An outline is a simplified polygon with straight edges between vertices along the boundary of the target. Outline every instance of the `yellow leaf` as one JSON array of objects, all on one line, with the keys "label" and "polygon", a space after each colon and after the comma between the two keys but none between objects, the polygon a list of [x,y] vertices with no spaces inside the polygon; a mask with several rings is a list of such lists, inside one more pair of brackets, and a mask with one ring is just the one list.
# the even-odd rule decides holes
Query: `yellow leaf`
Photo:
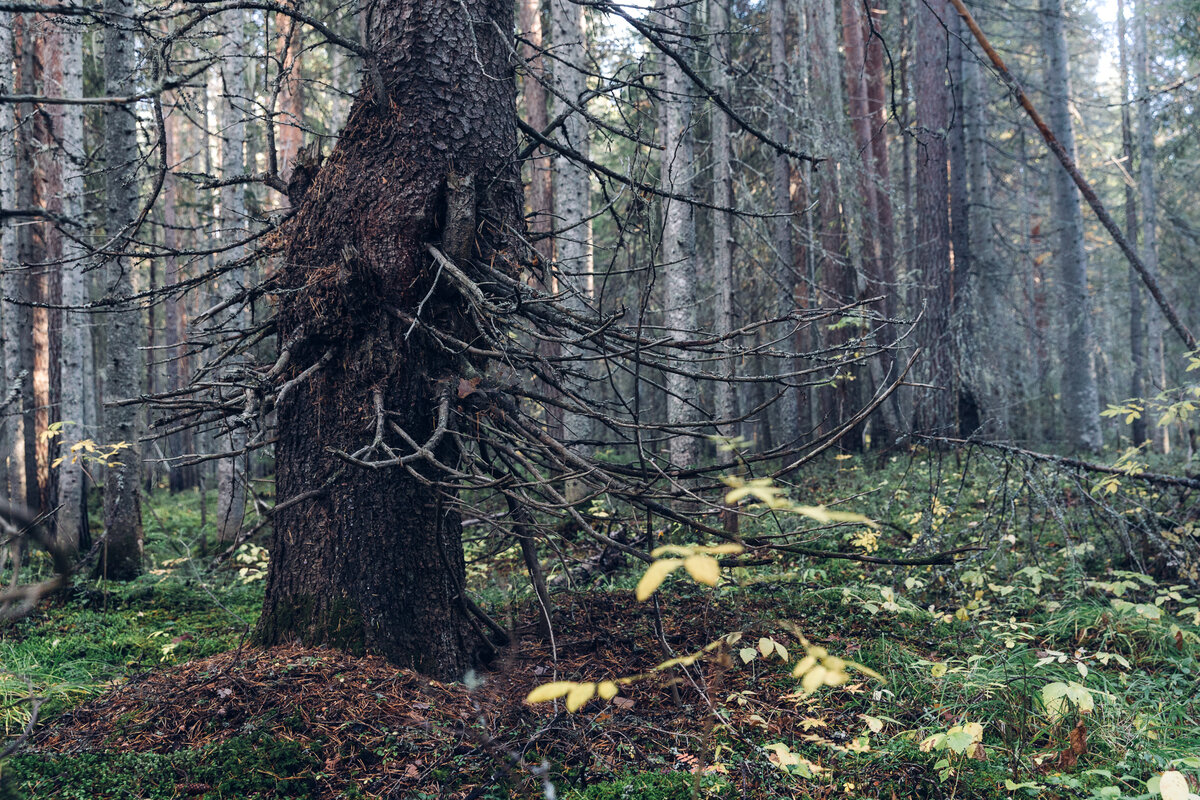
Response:
[{"label": "yellow leaf", "polygon": [[596,684],[590,682],[576,685],[567,693],[566,702],[566,707],[569,712],[576,712],[586,704],[596,693]]},{"label": "yellow leaf", "polygon": [[1189,796],[1189,788],[1185,776],[1177,771],[1171,770],[1163,773],[1159,782],[1159,792],[1164,800],[1186,800]]},{"label": "yellow leaf", "polygon": [[644,602],[655,592],[668,575],[684,563],[681,559],[660,559],[650,565],[639,582],[636,591],[637,601]]},{"label": "yellow leaf", "polygon": [[803,689],[806,693],[811,694],[824,683],[827,671],[824,667],[818,665],[806,672],[801,680],[801,684]]},{"label": "yellow leaf", "polygon": [[619,690],[617,684],[612,681],[603,681],[597,687],[597,694],[602,698],[606,700],[610,700],[617,695]]},{"label": "yellow leaf", "polygon": [[705,555],[694,555],[684,560],[684,566],[692,578],[699,583],[710,586],[715,586],[720,580],[720,569],[719,562],[711,556]]},{"label": "yellow leaf", "polygon": [[764,658],[768,657],[774,649],[774,641],[765,637],[761,637],[758,642],[758,649]]},{"label": "yellow leaf", "polygon": [[564,695],[571,691],[577,684],[572,681],[560,681],[544,684],[536,688],[529,693],[526,698],[526,702],[530,704],[544,702],[555,699]]},{"label": "yellow leaf", "polygon": [[940,678],[947,674],[947,666],[943,663],[934,663],[931,667],[930,672],[933,678]]},{"label": "yellow leaf", "polygon": [[694,546],[668,545],[662,545],[651,551],[651,556],[657,559],[665,555],[670,555],[687,557],[693,554],[696,549]]},{"label": "yellow leaf", "polygon": [[860,714],[860,716],[865,722],[872,733],[880,733],[883,728],[884,724],[882,720],[872,716],[864,714]]},{"label": "yellow leaf", "polygon": [[878,527],[878,523],[866,516],[858,513],[830,510],[824,506],[793,506],[792,510],[817,522],[824,524],[836,522],[852,522],[865,524],[873,528]]}]

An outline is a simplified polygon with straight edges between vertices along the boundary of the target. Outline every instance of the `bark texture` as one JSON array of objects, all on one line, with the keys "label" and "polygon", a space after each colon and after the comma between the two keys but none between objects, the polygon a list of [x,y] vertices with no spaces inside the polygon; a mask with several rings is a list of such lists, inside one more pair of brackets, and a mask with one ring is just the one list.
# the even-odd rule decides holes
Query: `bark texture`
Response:
[{"label": "bark texture", "polygon": [[[1062,341],[1061,362],[1063,366],[1062,404],[1066,443],[1072,450],[1097,451],[1102,443],[1099,421],[1099,403],[1095,369],[1090,304],[1087,283],[1087,258],[1080,196],[1071,177],[1066,170],[1052,170],[1054,206],[1058,233],[1057,255],[1060,272],[1060,301],[1067,334]],[[1047,56],[1046,69],[1048,124],[1068,155],[1075,160],[1073,124],[1071,119],[1067,45],[1063,25],[1063,0],[1042,0],[1043,35]]]},{"label": "bark texture", "polygon": [[[128,580],[141,573],[143,535],[140,509],[141,459],[138,443],[140,411],[136,405],[124,405],[104,409],[103,441],[108,444],[125,442],[130,446],[119,453],[119,463],[105,470],[104,511],[106,538],[98,573],[114,580]],[[105,267],[106,292],[115,297],[128,297],[133,293],[132,260],[123,254],[137,214],[137,135],[133,106],[107,106],[104,113],[105,195],[106,236],[113,241]],[[105,376],[105,396],[114,399],[138,396],[144,361],[138,349],[140,338],[140,314],[125,309],[106,315],[107,365]],[[135,12],[131,0],[105,0],[105,91],[110,95],[126,95],[134,92],[135,35],[129,24]]]},{"label": "bark texture", "polygon": [[[697,330],[695,235],[694,212],[690,203],[664,197],[662,211],[662,242],[661,255],[665,276],[665,311],[667,334],[678,340],[686,340]],[[694,167],[694,149],[690,82],[674,60],[664,55],[660,60],[663,75],[659,114],[660,133],[664,147],[661,160],[661,184],[666,193],[690,196]],[[695,465],[698,453],[697,443],[687,426],[698,418],[699,388],[695,378],[670,371],[666,377],[666,413],[668,423],[687,433],[670,436],[669,457],[674,466],[687,468]],[[676,52],[689,53],[686,37],[691,24],[691,6],[659,1],[657,8],[658,19],[664,30],[664,39]]]},{"label": "bark texture", "polygon": [[[87,544],[89,539],[86,510],[86,478],[81,464],[73,463],[69,456],[71,444],[95,435],[86,429],[88,388],[81,376],[86,374],[86,363],[92,359],[91,315],[63,310],[58,371],[62,375],[59,418],[65,422],[60,451],[65,457],[58,474],[56,535],[61,545],[73,549]],[[63,106],[59,112],[59,133],[63,155],[61,212],[65,218],[83,222],[84,177],[82,167],[86,162],[82,106]],[[65,97],[83,96],[82,31],[77,25],[56,25],[56,43],[60,51],[61,81],[58,91]],[[65,308],[80,307],[89,300],[83,247],[69,237],[62,237],[61,302]]]},{"label": "bark texture", "polygon": [[[450,398],[468,364],[438,347],[407,321],[428,294],[420,317],[469,340],[474,335],[461,298],[437,273],[426,246],[440,243],[452,258],[503,259],[505,231],[521,224],[519,175],[510,160],[515,144],[515,87],[507,37],[515,14],[512,0],[386,0],[372,7],[366,27],[385,96],[378,97],[369,78],[357,97],[341,137],[301,203],[288,249],[279,304],[279,341],[292,353],[287,379],[298,379],[278,406],[277,485],[280,508],[276,513],[266,599],[256,638],[267,645],[291,640],[383,655],[396,663],[442,679],[460,679],[472,658],[475,641],[467,615],[460,519],[433,488],[405,469],[372,470],[344,464],[329,449],[352,452],[380,437],[400,452],[413,452],[395,431],[401,428],[413,441],[427,442],[436,429],[440,401]],[[480,227],[457,228],[446,209],[463,207],[467,200]],[[456,454],[448,436],[427,445],[441,464],[454,464]],[[434,476],[433,466],[412,464],[423,478]]]},{"label": "bark texture", "polygon": [[916,40],[914,72],[916,121],[922,130],[915,155],[916,211],[914,251],[916,269],[922,286],[923,318],[919,331],[919,343],[924,348],[925,380],[934,386],[916,404],[916,427],[925,432],[944,435],[955,433],[957,389],[954,371],[956,349],[951,330],[954,284],[950,258],[948,146],[950,99],[946,83],[947,33],[943,21],[952,19],[952,10],[944,0],[934,0],[928,4],[917,2],[914,17]]}]

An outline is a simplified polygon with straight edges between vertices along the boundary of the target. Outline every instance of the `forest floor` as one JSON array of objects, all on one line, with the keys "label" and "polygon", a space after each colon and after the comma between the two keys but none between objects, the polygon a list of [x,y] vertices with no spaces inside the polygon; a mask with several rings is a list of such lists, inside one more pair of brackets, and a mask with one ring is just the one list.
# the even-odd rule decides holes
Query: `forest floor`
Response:
[{"label": "forest floor", "polygon": [[[14,737],[27,721],[30,686],[43,700],[38,728],[25,748],[0,768],[0,797],[123,798],[534,798],[555,795],[574,800],[682,800],[686,798],[1157,797],[1155,777],[1172,768],[1200,787],[1200,618],[1197,597],[1178,576],[1138,573],[1113,553],[1104,526],[1086,527],[1075,484],[1054,478],[1032,491],[1029,473],[1008,488],[1009,473],[995,465],[921,456],[865,465],[858,456],[829,461],[791,489],[798,502],[846,498],[840,507],[866,513],[886,524],[877,531],[860,527],[821,531],[813,539],[825,548],[887,556],[973,545],[986,548],[955,565],[892,567],[839,560],[786,560],[726,570],[717,589],[698,586],[681,573],[664,584],[652,602],[638,603],[631,590],[643,570],[631,564],[606,574],[575,571],[575,589],[554,594],[553,643],[536,636],[537,609],[523,584],[517,553],[491,554],[492,541],[471,538],[472,585],[483,606],[517,636],[490,667],[467,684],[440,684],[373,659],[298,647],[258,650],[245,643],[262,598],[261,553],[246,549],[240,562],[215,570],[192,552],[200,529],[197,496],[154,495],[147,524],[152,573],[126,586],[84,584],[0,634],[0,724]],[[806,694],[791,670],[805,649],[798,636],[879,673]],[[553,680],[594,681],[647,673],[608,702],[597,697],[573,714],[558,702],[527,704],[528,691]],[[654,671],[662,661],[692,653],[717,640],[724,643],[693,664]],[[619,519],[619,509],[593,508],[598,518]]]}]

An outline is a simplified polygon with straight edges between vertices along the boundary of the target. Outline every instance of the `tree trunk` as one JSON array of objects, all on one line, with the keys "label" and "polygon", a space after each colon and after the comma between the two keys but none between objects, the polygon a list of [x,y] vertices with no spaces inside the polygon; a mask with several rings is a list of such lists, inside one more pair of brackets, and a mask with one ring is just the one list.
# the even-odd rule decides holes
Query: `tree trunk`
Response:
[{"label": "tree trunk", "polygon": [[[64,424],[59,450],[63,458],[58,475],[56,537],[61,546],[74,549],[87,545],[90,538],[87,526],[86,503],[87,479],[81,464],[72,462],[70,449],[77,441],[94,437],[94,433],[86,429],[86,382],[80,379],[86,372],[86,362],[92,358],[91,315],[63,310],[58,370],[61,377],[59,418]],[[82,166],[86,159],[82,106],[61,106],[56,109],[61,145],[62,190],[61,213],[67,220],[84,222],[84,178]],[[82,30],[74,24],[55,25],[54,42],[59,55],[60,83],[55,92],[65,97],[83,97]],[[82,307],[89,300],[84,249],[69,236],[61,236],[61,303],[65,309]]]},{"label": "tree trunk", "polygon": [[[559,154],[554,159],[552,204],[553,211],[555,259],[553,284],[574,310],[582,312],[591,299],[594,286],[590,189],[590,178],[587,168],[575,159]],[[572,0],[550,0],[550,14],[554,60],[552,70],[556,116],[568,114],[561,128],[561,144],[585,158],[589,156],[589,125],[582,113],[570,109],[581,107],[586,90],[587,34],[583,7]],[[559,425],[562,435],[576,453],[588,454],[593,433],[591,418],[584,414],[564,410]],[[574,373],[568,375],[564,386],[569,394],[583,395],[588,383],[586,361],[567,365]],[[583,487],[575,481],[567,485],[567,498],[573,501],[578,499]],[[568,347],[563,356],[578,355],[578,349]]]},{"label": "tree trunk", "polygon": [[915,13],[916,40],[914,74],[917,125],[921,130],[915,168],[916,194],[915,266],[923,287],[923,319],[917,336],[923,352],[925,381],[935,387],[917,396],[916,428],[937,435],[953,434],[957,430],[956,414],[957,386],[954,369],[957,356],[951,325],[954,304],[953,279],[950,257],[949,197],[947,139],[949,124],[950,100],[946,85],[947,33],[943,23],[952,20],[953,11],[945,0],[935,0],[929,4],[917,2]]},{"label": "tree trunk", "polygon": [[[221,175],[228,180],[245,173],[246,120],[250,113],[249,88],[247,78],[248,60],[241,55],[245,50],[244,11],[227,11],[224,19],[227,27],[222,36],[222,53],[221,68],[223,96],[220,102],[221,140]],[[218,542],[224,544],[236,540],[244,518],[246,498],[247,457],[242,455],[220,459],[218,463],[217,528]],[[244,240],[248,233],[244,185],[236,183],[220,188],[220,234],[222,247],[229,248],[229,243]],[[219,292],[223,300],[233,297],[246,284],[245,267],[237,267],[221,275]],[[236,419],[219,438],[219,449],[235,453],[243,449],[246,443],[245,429]],[[234,327],[244,328],[247,321],[241,302],[234,304],[231,319]],[[231,359],[228,365],[229,381],[237,386],[240,359]],[[245,248],[236,246],[226,250],[225,257],[229,262],[238,262]]]},{"label": "tree trunk", "polygon": [[[791,164],[787,154],[775,151],[769,155],[771,172],[769,177],[771,210],[774,215],[770,220],[770,232],[774,263],[771,269],[780,288],[777,314],[783,315],[793,311],[795,304],[794,260],[792,234]],[[768,0],[769,40],[773,102],[769,113],[771,137],[778,142],[789,141],[790,88],[791,80],[787,49],[787,0]],[[800,435],[801,391],[794,387],[786,390],[779,403],[777,443],[790,446],[796,443]],[[781,325],[782,348],[786,350],[794,323],[786,322]],[[795,371],[799,366],[792,358],[780,365],[783,371]]]},{"label": "tree trunk", "polygon": [[[733,299],[734,295],[733,260],[733,214],[719,210],[712,210],[712,227],[714,314],[714,329],[717,334],[726,335],[734,329]],[[713,170],[712,184],[713,204],[719,208],[733,208],[733,158],[730,119],[724,112],[714,106],[711,113],[711,127]],[[709,27],[712,33],[711,83],[724,99],[729,100],[730,40],[727,0],[709,0]],[[715,391],[715,418],[719,421],[733,420],[737,415],[735,385],[732,381],[734,366],[730,341],[722,345],[726,353],[716,369],[722,380],[717,383]],[[732,423],[718,426],[721,435],[733,437],[737,433]]]},{"label": "tree trunk", "polygon": [[[1137,197],[1133,174],[1133,138],[1130,109],[1130,77],[1124,0],[1117,0],[1117,28],[1119,56],[1121,99],[1122,162],[1125,170],[1124,197],[1126,237],[1134,244],[1138,241]],[[1129,329],[1131,366],[1130,381],[1130,398],[1137,399],[1145,396],[1145,373],[1147,360],[1142,282],[1135,269],[1129,268]],[[1147,440],[1147,428],[1145,416],[1140,416],[1132,421],[1130,432],[1132,443],[1138,447]]]},{"label": "tree trunk", "polygon": [[[0,339],[4,345],[0,357],[0,425],[0,464],[3,479],[0,483],[0,492],[6,499],[17,500],[10,482],[18,468],[16,454],[11,444],[15,441],[9,398],[16,376],[12,371],[14,364],[10,343],[13,339],[15,308],[12,304],[0,302]],[[16,182],[14,141],[15,119],[13,104],[0,104],[0,207],[11,208],[16,206]],[[0,219],[0,287],[5,295],[10,296],[17,276],[17,250],[16,219]],[[13,35],[13,12],[0,10],[0,85],[12,87],[14,46]]]},{"label": "tree trunk", "polygon": [[[1137,122],[1137,135],[1142,242],[1141,257],[1148,271],[1156,276],[1158,269],[1157,224],[1157,195],[1155,183],[1155,123],[1150,104],[1151,90],[1149,73],[1148,10],[1146,0],[1137,0],[1135,7],[1134,65],[1136,92]],[[1155,392],[1164,390],[1167,384],[1164,348],[1164,321],[1162,313],[1154,306],[1147,313],[1147,330],[1150,388]],[[1169,426],[1155,426],[1154,432],[1155,444],[1163,454],[1169,454],[1171,445]]]},{"label": "tree trunk", "polygon": [[[142,551],[143,535],[140,510],[141,472],[139,408],[133,405],[105,407],[102,435],[104,444],[126,443],[129,447],[118,454],[118,463],[105,470],[104,509],[106,539],[98,569],[99,574],[113,580],[129,580],[142,572]],[[119,298],[133,294],[133,260],[123,254],[138,210],[137,183],[137,130],[133,105],[105,106],[104,129],[106,233],[115,254],[106,257],[105,269],[107,294]],[[113,400],[135,397],[140,393],[142,358],[138,348],[140,337],[140,313],[124,309],[107,314],[105,398]],[[105,28],[104,66],[106,94],[117,96],[132,94],[134,90],[135,35],[129,22],[136,14],[132,0],[104,0]]]},{"label": "tree trunk", "polygon": [[[372,470],[345,464],[329,450],[352,452],[372,443],[381,420],[382,441],[400,452],[413,452],[393,431],[400,427],[413,441],[426,442],[435,433],[440,404],[449,402],[469,364],[445,351],[402,317],[413,314],[428,294],[420,318],[468,339],[477,335],[459,295],[437,276],[426,244],[440,241],[450,258],[503,262],[515,240],[502,232],[521,229],[520,182],[511,155],[515,146],[515,86],[507,41],[515,10],[511,0],[386,0],[375,6],[366,28],[385,97],[377,97],[372,79],[360,91],[338,143],[300,205],[287,251],[279,303],[279,342],[293,342],[287,379],[298,379],[278,408],[277,509],[264,608],[256,638],[267,645],[294,640],[377,654],[441,679],[461,679],[476,643],[467,617],[460,521],[456,509],[424,482],[437,471],[427,460],[411,464],[412,469]],[[427,445],[440,463],[455,463],[453,441],[440,435]]]},{"label": "tree trunk", "polygon": [[[1061,274],[1061,294],[1059,300],[1065,318],[1066,334],[1060,359],[1063,366],[1062,404],[1066,441],[1073,450],[1096,451],[1103,445],[1099,423],[1099,404],[1094,359],[1090,304],[1087,283],[1087,263],[1080,196],[1070,176],[1065,170],[1052,169],[1055,217],[1058,227],[1058,256]],[[1071,118],[1067,46],[1063,26],[1063,0],[1041,0],[1047,62],[1046,67],[1048,124],[1068,154],[1075,159],[1073,126]]]},{"label": "tree trunk", "polygon": [[[38,241],[34,241],[34,225],[25,224],[18,227],[16,243],[16,272],[4,276],[12,291],[5,294],[16,301],[7,308],[13,325],[5,342],[9,373],[16,405],[12,410],[14,425],[12,460],[17,469],[11,474],[13,499],[35,509],[40,507],[40,495],[37,477],[37,441],[35,423],[33,311],[29,303],[36,300],[34,279],[29,266],[43,261]],[[21,103],[17,109],[19,118],[15,133],[16,207],[33,208],[39,204],[35,171],[34,154],[39,147],[35,145],[35,113],[32,103]],[[14,17],[14,40],[17,44],[15,85],[21,94],[37,94],[35,72],[38,65],[33,38],[34,16],[31,12]]]},{"label": "tree trunk", "polygon": [[280,116],[276,124],[275,138],[277,165],[281,177],[285,182],[290,178],[295,157],[304,140],[304,88],[300,57],[303,45],[303,26],[291,16],[279,12],[275,17],[278,40],[277,45],[277,57],[280,69],[278,102]]},{"label": "tree trunk", "polygon": [[[665,272],[664,299],[667,335],[679,340],[690,338],[697,329],[695,235],[693,206],[684,200],[662,198],[662,240],[661,257]],[[690,83],[677,63],[665,55],[660,60],[663,75],[660,94],[659,123],[663,149],[661,160],[661,186],[669,194],[689,196],[694,172],[694,153]],[[698,453],[694,430],[687,429],[698,418],[699,388],[695,378],[669,371],[666,377],[666,415],[668,424],[676,429],[669,439],[669,458],[673,466],[686,468],[695,466]],[[659,1],[657,15],[664,32],[664,40],[680,54],[690,53],[685,37],[691,25],[691,6]],[[675,365],[688,369],[687,360],[675,356]]]}]

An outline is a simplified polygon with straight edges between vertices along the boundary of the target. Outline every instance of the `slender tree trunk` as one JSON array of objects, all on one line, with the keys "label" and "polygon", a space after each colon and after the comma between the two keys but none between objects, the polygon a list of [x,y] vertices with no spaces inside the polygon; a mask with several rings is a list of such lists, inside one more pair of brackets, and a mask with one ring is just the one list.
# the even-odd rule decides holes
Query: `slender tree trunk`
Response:
[{"label": "slender tree trunk", "polygon": [[286,181],[290,178],[295,157],[304,140],[304,86],[300,58],[303,45],[303,26],[289,15],[279,13],[275,16],[277,36],[277,58],[281,72],[280,79],[280,90],[278,99],[280,116],[276,125],[275,137],[277,160],[281,178]]},{"label": "slender tree trunk", "polygon": [[[555,265],[556,290],[565,293],[568,303],[581,312],[591,300],[593,288],[593,266],[590,179],[588,169],[573,159],[560,154],[554,158],[553,190]],[[586,91],[587,47],[586,22],[582,6],[571,0],[550,0],[552,43],[555,60],[552,70],[556,115],[569,114],[561,128],[562,144],[586,158],[589,154],[588,123],[580,111],[570,111],[571,107],[580,108]],[[566,410],[561,416],[562,433],[573,449],[582,454],[591,452],[589,442],[594,434],[591,417]],[[570,373],[564,385],[569,394],[582,395],[589,382],[585,363],[566,365]],[[576,500],[582,487],[572,482],[567,488],[568,499]]]},{"label": "slender tree trunk", "polygon": [[[1124,0],[1117,0],[1117,29],[1119,53],[1121,100],[1122,162],[1125,171],[1124,196],[1126,237],[1133,243],[1138,242],[1137,190],[1133,176],[1133,138],[1130,109],[1130,78],[1127,31]],[[1136,399],[1145,396],[1145,373],[1147,359],[1142,282],[1135,269],[1129,268],[1129,332],[1131,365],[1130,382],[1130,397]],[[1134,445],[1139,446],[1147,440],[1147,428],[1144,416],[1140,416],[1131,423],[1131,438]]]},{"label": "slender tree trunk", "polygon": [[[771,241],[774,259],[772,270],[780,287],[777,313],[781,315],[791,312],[795,305],[795,279],[792,272],[795,267],[792,237],[791,165],[788,155],[777,151],[770,154],[770,190],[772,217],[770,221]],[[791,105],[791,78],[787,48],[787,0],[768,0],[768,30],[773,102],[770,112],[770,134],[777,142],[787,142],[789,138],[789,120]],[[788,388],[779,404],[777,444],[794,445],[800,436],[801,392],[799,388]],[[791,340],[791,333],[794,323],[784,322],[780,332],[785,349]],[[792,358],[781,366],[786,371],[795,370],[798,366]]]},{"label": "slender tree trunk", "polygon": [[[712,214],[713,283],[714,299],[714,327],[717,334],[724,335],[734,330],[734,278],[733,274],[734,220],[731,213],[715,209]],[[713,204],[719,208],[732,208],[734,203],[733,184],[731,127],[729,117],[718,108],[713,107],[711,121],[713,171],[712,184]],[[731,65],[728,0],[709,0],[709,25],[712,38],[711,83],[724,98],[729,99],[729,73]],[[730,342],[724,344],[725,356],[717,367],[721,379],[715,388],[715,418],[722,422],[737,417],[736,386],[731,380],[735,371]],[[736,432],[729,423],[719,426],[720,435],[733,436]]]},{"label": "slender tree trunk", "polygon": [[[64,422],[60,448],[63,459],[59,469],[55,506],[59,507],[56,526],[56,536],[60,545],[74,549],[88,544],[90,537],[87,525],[86,502],[87,480],[81,464],[71,460],[71,448],[76,442],[95,436],[86,427],[87,385],[80,377],[86,374],[86,362],[92,358],[91,315],[63,310],[58,370],[62,377],[59,419]],[[84,166],[87,162],[82,106],[58,107],[62,182],[61,212],[64,218],[77,222],[84,222]],[[55,91],[66,97],[83,97],[83,73],[82,30],[74,24],[55,25],[55,43],[59,52],[60,84]],[[61,237],[61,303],[66,309],[82,307],[89,300],[84,249],[71,237]]]},{"label": "slender tree trunk", "polygon": [[[540,146],[528,161],[528,181],[526,195],[528,227],[540,264],[540,274],[535,280],[544,291],[554,292],[556,288],[554,273],[554,238],[555,212],[553,201],[554,164],[552,157]],[[522,81],[522,104],[529,126],[542,132],[549,124],[549,109],[545,81],[549,78],[542,52],[545,46],[542,16],[542,0],[519,0],[519,23],[524,40],[521,44],[521,54],[525,71]],[[549,434],[560,440],[564,439],[562,409],[550,403],[544,407],[546,429]],[[538,351],[549,360],[554,361],[561,355],[561,346],[555,342],[539,342]],[[557,388],[548,386],[544,389],[553,397],[558,397]]]},{"label": "slender tree trunk", "polygon": [[[1135,0],[1134,68],[1136,89],[1137,127],[1142,244],[1141,258],[1150,274],[1158,275],[1157,220],[1157,193],[1155,183],[1155,123],[1150,104],[1151,92],[1149,72],[1148,5],[1144,0]],[[1155,392],[1165,389],[1167,384],[1164,345],[1164,320],[1162,314],[1156,307],[1148,309],[1147,324],[1148,355],[1150,386]],[[1155,426],[1153,434],[1158,448],[1164,454],[1169,454],[1171,447],[1169,426]]]},{"label": "slender tree trunk", "polygon": [[[12,371],[15,361],[10,342],[14,341],[15,317],[13,304],[0,302],[0,338],[3,348],[0,358],[0,462],[0,492],[6,499],[17,500],[11,480],[18,469],[17,456],[12,444],[15,440],[11,413],[17,402],[10,393],[15,386],[16,375]],[[15,131],[15,118],[13,104],[0,104],[0,207],[10,208],[16,206],[16,181],[14,135]],[[18,272],[16,219],[0,219],[0,287],[5,295],[11,296]],[[0,10],[0,86],[13,87],[13,12]]]},{"label": "slender tree trunk", "polygon": [[924,354],[926,382],[935,386],[917,397],[916,428],[934,434],[954,433],[957,428],[956,416],[957,382],[955,377],[956,345],[951,329],[954,301],[954,283],[950,257],[949,192],[947,138],[949,124],[950,99],[946,84],[946,65],[947,34],[943,22],[952,20],[953,12],[944,0],[933,0],[929,4],[917,2],[914,16],[916,32],[914,76],[917,124],[921,131],[916,157],[916,197],[915,264],[923,289],[923,319],[918,335]]},{"label": "slender tree trunk", "polygon": [[[430,294],[438,271],[426,247],[440,241],[451,259],[502,263],[516,241],[501,232],[522,226],[519,174],[510,159],[516,143],[515,89],[508,34],[516,12],[511,0],[386,0],[374,6],[365,29],[387,97],[377,99],[371,79],[361,89],[337,144],[300,205],[284,265],[278,315],[280,342],[296,341],[285,380],[314,368],[278,406],[277,493],[281,504],[275,514],[265,605],[256,637],[266,645],[295,640],[378,654],[441,679],[461,679],[475,644],[468,618],[460,519],[454,505],[405,469],[371,470],[347,465],[328,451],[353,451],[372,442],[380,419],[385,443],[401,452],[412,452],[391,426],[399,426],[413,441],[426,442],[435,434],[439,412],[458,417],[450,405],[465,364],[422,332],[395,314],[413,314],[427,294],[421,317],[468,338],[478,335],[458,293],[444,287]],[[427,445],[441,463],[457,463],[452,437],[440,435]],[[437,469],[424,461],[412,464],[425,480],[438,477]]]},{"label": "slender tree trunk", "polygon": [[[667,334],[679,340],[688,339],[697,329],[695,229],[692,204],[665,197],[662,202],[662,259],[665,275],[664,298]],[[664,147],[661,160],[661,183],[665,192],[678,195],[690,196],[694,169],[691,90],[690,83],[677,63],[664,55],[660,61],[663,75],[659,117],[660,133]],[[671,372],[666,375],[666,418],[670,426],[687,426],[697,420],[699,403],[699,386],[694,378]],[[691,6],[659,1],[657,14],[664,31],[664,39],[678,52],[689,53],[685,38],[691,23]],[[693,467],[699,452],[693,431],[670,436],[669,459],[676,467]],[[686,360],[677,358],[675,364],[682,368],[690,368]]]},{"label": "slender tree trunk", "polygon": [[[227,179],[246,173],[246,119],[250,113],[249,88],[247,84],[248,60],[241,55],[246,50],[244,11],[227,11],[224,20],[227,26],[222,38],[221,74],[224,93],[220,103],[221,137],[221,175]],[[247,458],[243,455],[224,458],[218,461],[217,533],[219,543],[233,542],[240,531],[245,513]],[[220,188],[220,235],[223,246],[245,239],[248,232],[244,185],[234,184]],[[235,421],[219,438],[219,447],[229,452],[241,451],[246,445],[245,428]],[[222,274],[220,291],[223,300],[232,297],[246,284],[245,268],[238,267]],[[225,259],[235,262],[242,258],[244,247],[238,246],[225,251]],[[234,383],[241,359],[233,359],[228,366]],[[235,312],[232,318],[238,328],[243,326],[245,314]],[[234,308],[242,308],[239,302]]]},{"label": "slender tree trunk", "polygon": [[[35,226],[25,223],[17,231],[17,268],[12,277],[12,292],[6,296],[18,300],[8,308],[14,323],[10,340],[5,342],[10,358],[8,374],[15,377],[14,390],[17,398],[13,459],[20,461],[19,474],[14,473],[13,497],[33,509],[40,508],[37,462],[37,442],[35,422],[34,361],[34,316],[30,303],[36,301],[35,280],[29,265],[42,262],[41,241],[34,238]],[[37,194],[38,182],[35,167],[35,114],[31,102],[18,105],[19,121],[16,131],[16,205],[21,208],[34,208],[41,202]],[[14,40],[17,44],[15,85],[21,94],[36,94],[37,49],[33,42],[34,14],[25,12],[14,19]]]},{"label": "slender tree trunk", "polygon": [[[1102,446],[1090,306],[1087,283],[1087,257],[1083,235],[1083,223],[1080,196],[1070,176],[1065,170],[1052,170],[1055,216],[1058,229],[1058,254],[1061,276],[1061,306],[1067,331],[1060,360],[1063,365],[1062,407],[1067,445],[1075,450],[1094,451]],[[1047,61],[1046,68],[1048,123],[1065,150],[1074,160],[1075,152],[1073,126],[1070,113],[1070,90],[1067,47],[1063,23],[1063,0],[1041,0]]]},{"label": "slender tree trunk", "polygon": [[1008,408],[1010,403],[1012,366],[1014,362],[1011,345],[1015,331],[1002,304],[1007,288],[1005,273],[995,261],[993,226],[991,207],[993,202],[987,155],[988,82],[982,66],[975,57],[965,56],[962,68],[966,171],[969,183],[967,221],[972,274],[970,278],[972,341],[976,356],[971,365],[972,384],[977,387],[976,399],[980,407],[980,421],[991,435],[1009,435]]},{"label": "slender tree trunk", "polygon": [[[140,434],[140,410],[134,405],[105,407],[102,437],[106,444],[126,443],[129,447],[119,452],[119,462],[105,470],[104,507],[106,538],[98,573],[113,580],[129,580],[142,572],[142,528],[140,506],[141,475]],[[118,254],[106,256],[106,288],[111,297],[127,297],[133,293],[133,260],[124,254],[137,212],[137,132],[133,106],[107,106],[104,111],[105,217],[109,249]],[[140,314],[132,310],[121,310],[107,314],[107,367],[105,373],[104,398],[112,400],[136,397],[140,392],[142,359],[138,349],[140,338]],[[105,28],[104,69],[106,94],[117,96],[133,94],[136,40],[131,24],[136,12],[132,0],[104,0]]]}]

